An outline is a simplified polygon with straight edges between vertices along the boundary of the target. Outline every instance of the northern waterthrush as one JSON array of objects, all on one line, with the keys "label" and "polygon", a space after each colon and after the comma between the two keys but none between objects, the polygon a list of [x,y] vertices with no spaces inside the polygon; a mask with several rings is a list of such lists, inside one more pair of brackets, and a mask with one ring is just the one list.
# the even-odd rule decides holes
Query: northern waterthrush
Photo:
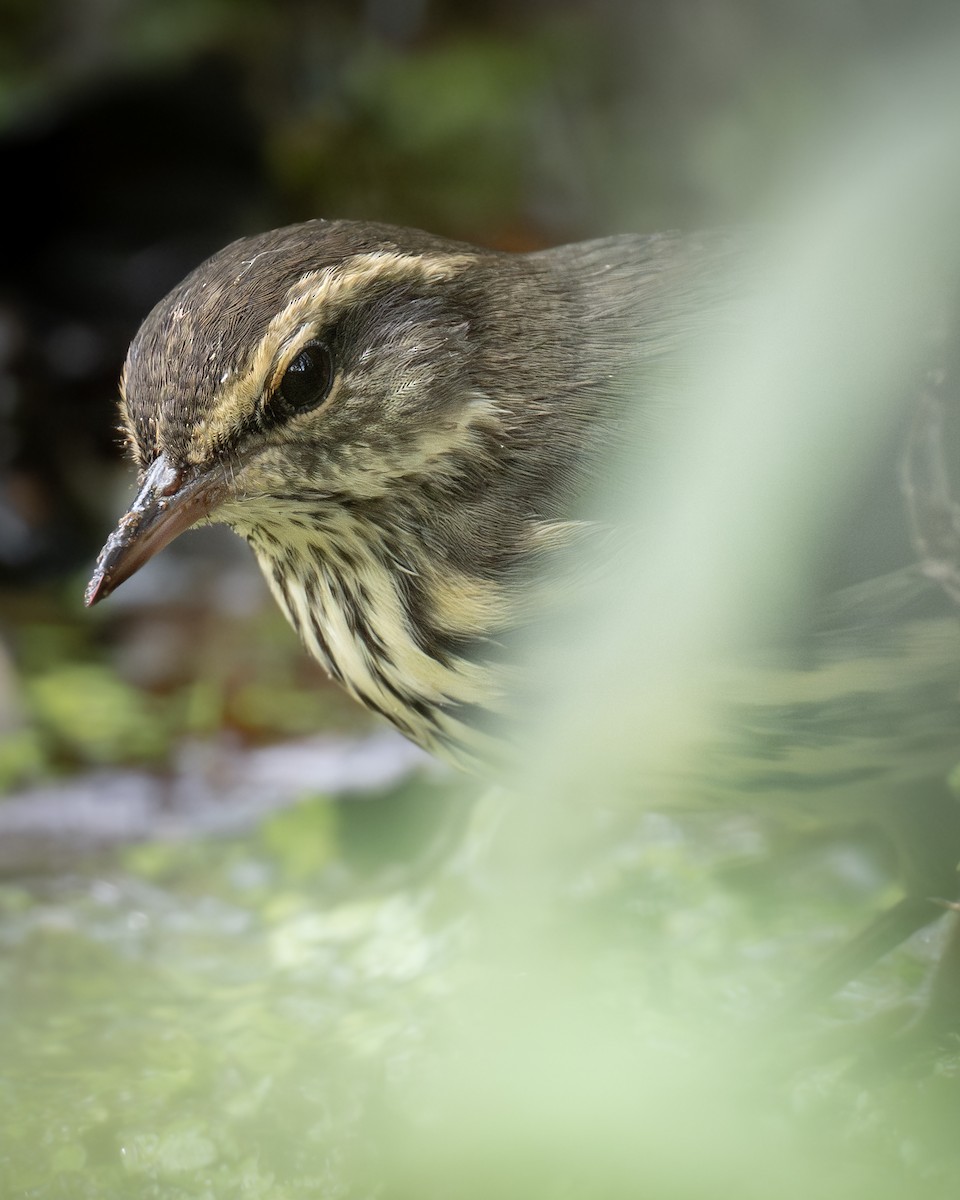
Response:
[{"label": "northern waterthrush", "polygon": [[[408,230],[363,223],[314,221],[234,242],[198,268],[151,311],[130,347],[122,379],[122,418],[140,473],[140,493],[105,547],[87,592],[88,604],[107,595],[180,532],[201,521],[225,522],[250,543],[277,601],[309,649],[350,693],[421,745],[470,768],[495,756],[519,681],[511,636],[535,622],[570,548],[592,528],[582,501],[635,421],[638,395],[653,416],[666,402],[685,340],[725,303],[717,284],[737,246],[730,235],[618,237],[528,254],[495,253]],[[909,570],[845,609],[833,609],[809,661],[754,695],[731,697],[729,735],[690,772],[689,800],[796,805],[848,822],[871,810],[898,827],[912,906],[884,936],[889,943],[936,914],[924,897],[954,894],[960,819],[943,781],[956,753],[960,636],[951,617],[912,619],[924,582]]]}]

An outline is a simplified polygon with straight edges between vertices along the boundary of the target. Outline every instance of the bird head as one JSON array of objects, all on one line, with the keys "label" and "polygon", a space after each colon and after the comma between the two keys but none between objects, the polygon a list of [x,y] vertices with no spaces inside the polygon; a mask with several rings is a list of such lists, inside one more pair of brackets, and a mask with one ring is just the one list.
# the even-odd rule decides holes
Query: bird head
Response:
[{"label": "bird head", "polygon": [[244,535],[312,502],[373,500],[423,479],[462,469],[462,461],[500,422],[497,404],[483,387],[475,353],[477,329],[485,323],[483,269],[492,254],[417,232],[364,223],[313,221],[234,242],[196,269],[150,312],[130,346],[121,381],[121,413],[129,447],[139,468],[138,495],[104,549],[86,595],[88,605],[102,599],[182,531],[200,522],[224,522]]}]

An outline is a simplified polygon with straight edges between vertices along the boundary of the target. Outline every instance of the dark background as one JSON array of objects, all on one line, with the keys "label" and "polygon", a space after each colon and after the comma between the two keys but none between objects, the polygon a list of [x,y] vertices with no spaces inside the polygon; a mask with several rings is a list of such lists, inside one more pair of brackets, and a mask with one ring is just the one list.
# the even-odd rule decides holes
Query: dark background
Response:
[{"label": "dark background", "polygon": [[[0,171],[4,194],[0,310],[0,665],[0,733],[10,744],[0,759],[0,786],[112,753],[138,755],[126,733],[98,751],[62,717],[63,695],[93,696],[101,663],[111,681],[168,697],[197,681],[196,647],[205,637],[214,701],[180,697],[172,722],[264,733],[265,709],[282,730],[318,719],[308,695],[321,680],[279,633],[249,635],[246,623],[263,610],[242,549],[205,533],[177,545],[103,615],[81,613],[79,598],[97,550],[128,496],[131,474],[120,458],[115,428],[116,382],[128,340],[147,311],[187,270],[234,236],[318,215],[381,219],[506,248],[524,249],[624,229],[686,228],[750,219],[783,184],[782,167],[823,133],[860,78],[937,32],[942,6],[889,0],[590,0],[458,3],[439,0],[269,0],[5,1],[0,46]],[[264,678],[264,657],[297,705],[232,703],[237,687]],[[86,674],[63,676],[63,664],[80,662]]]}]

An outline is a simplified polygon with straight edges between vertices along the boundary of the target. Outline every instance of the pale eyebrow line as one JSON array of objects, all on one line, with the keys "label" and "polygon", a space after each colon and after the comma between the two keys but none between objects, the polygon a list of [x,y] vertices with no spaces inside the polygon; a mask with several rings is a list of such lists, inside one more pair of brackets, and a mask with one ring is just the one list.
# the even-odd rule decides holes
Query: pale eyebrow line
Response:
[{"label": "pale eyebrow line", "polygon": [[208,413],[197,422],[192,432],[189,460],[195,463],[206,461],[213,446],[227,442],[231,434],[254,409],[269,378],[282,372],[284,367],[316,332],[318,312],[322,312],[324,320],[329,320],[364,294],[368,285],[374,282],[401,282],[405,280],[440,281],[451,278],[476,261],[476,254],[414,255],[391,251],[375,251],[352,256],[341,263],[306,273],[288,289],[283,307],[272,317],[244,372],[232,379],[228,373],[220,382],[226,385]]}]

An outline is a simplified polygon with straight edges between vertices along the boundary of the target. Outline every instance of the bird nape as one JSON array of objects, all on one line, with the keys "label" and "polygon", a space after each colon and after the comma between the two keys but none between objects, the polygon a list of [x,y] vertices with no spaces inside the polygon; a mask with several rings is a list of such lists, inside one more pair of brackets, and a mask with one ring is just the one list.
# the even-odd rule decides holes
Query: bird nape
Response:
[{"label": "bird nape", "polygon": [[[139,494],[104,547],[87,592],[88,605],[105,597],[176,536],[196,523],[223,522],[249,542],[277,602],[309,650],[350,694],[422,746],[472,771],[506,771],[530,697],[521,647],[526,632],[587,598],[617,545],[615,479],[638,471],[684,389],[686,355],[699,338],[734,320],[738,265],[749,260],[743,237],[733,234],[619,236],[527,254],[497,252],[369,222],[312,221],[236,241],[202,264],[151,311],[131,344],[121,380],[123,425],[139,472]],[[718,730],[674,787],[636,787],[645,804],[735,807],[811,817],[839,826],[875,821],[891,834],[902,857],[905,899],[821,971],[804,996],[818,999],[941,911],[929,897],[956,898],[960,811],[945,781],[956,760],[960,632],[950,600],[911,548],[893,471],[882,483],[891,540],[903,543],[873,583],[844,577],[776,667],[742,672],[718,711]]]}]

